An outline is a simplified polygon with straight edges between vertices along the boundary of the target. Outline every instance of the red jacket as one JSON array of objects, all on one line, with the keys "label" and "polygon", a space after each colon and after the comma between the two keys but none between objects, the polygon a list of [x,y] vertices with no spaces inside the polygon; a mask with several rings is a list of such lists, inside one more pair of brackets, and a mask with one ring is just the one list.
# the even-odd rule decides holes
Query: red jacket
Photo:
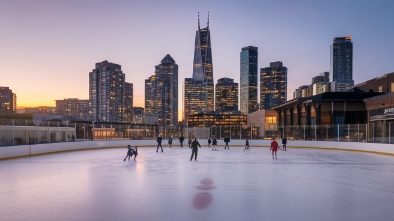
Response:
[{"label": "red jacket", "polygon": [[273,150],[271,151],[277,151],[278,147],[278,144],[274,139],[271,143],[271,148],[269,148]]}]

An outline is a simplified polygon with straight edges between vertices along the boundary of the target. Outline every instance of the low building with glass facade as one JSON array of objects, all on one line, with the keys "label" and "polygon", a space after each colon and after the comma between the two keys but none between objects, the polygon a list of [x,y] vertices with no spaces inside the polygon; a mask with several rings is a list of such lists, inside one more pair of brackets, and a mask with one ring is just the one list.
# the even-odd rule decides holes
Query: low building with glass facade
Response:
[{"label": "low building with glass facade", "polygon": [[277,112],[274,110],[261,110],[247,114],[247,126],[253,128],[259,128],[258,133],[258,137],[264,139],[269,139],[275,136],[278,129],[278,123],[277,125],[278,116]]},{"label": "low building with glass facade", "polygon": [[370,138],[369,142],[388,143],[394,143],[394,92],[392,93],[385,94],[378,96],[373,97],[364,100],[366,105],[366,108],[368,112],[368,124],[370,129],[368,134]]},{"label": "low building with glass facade", "polygon": [[203,113],[191,115],[188,116],[188,120],[185,128],[188,134],[193,136],[195,135],[200,138],[204,138],[211,137],[215,136],[216,138],[221,139],[227,136],[231,138],[238,139],[243,139],[250,138],[257,139],[258,129],[255,128],[255,137],[250,132],[250,127],[247,126],[247,115],[243,115],[239,110],[237,113],[234,112],[230,114],[222,113],[212,112],[205,114]]},{"label": "low building with glass facade", "polygon": [[278,113],[278,128],[281,133],[288,137],[292,136],[292,139],[296,139],[306,135],[322,140],[329,139],[333,137],[337,137],[338,133],[343,133],[343,125],[358,124],[367,124],[367,111],[364,99],[370,98],[376,96],[381,95],[381,93],[371,92],[326,92],[314,96],[308,97],[297,98],[276,106],[272,108]]},{"label": "low building with glass facade", "polygon": [[205,113],[201,113],[199,114],[189,115],[188,120],[188,127],[211,127],[217,125],[239,125],[241,124],[246,125],[247,123],[247,115],[237,114],[229,114],[211,113],[203,114]]}]

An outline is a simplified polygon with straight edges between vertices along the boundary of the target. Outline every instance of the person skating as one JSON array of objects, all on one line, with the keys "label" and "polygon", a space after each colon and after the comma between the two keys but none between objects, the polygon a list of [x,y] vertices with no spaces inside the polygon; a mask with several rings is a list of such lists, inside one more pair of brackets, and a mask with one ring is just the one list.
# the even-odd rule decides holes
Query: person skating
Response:
[{"label": "person skating", "polygon": [[161,148],[161,152],[163,152],[162,143],[161,145],[162,141],[162,138],[161,133],[157,138],[157,143],[158,143],[157,147],[157,151],[156,151],[157,153],[160,146]]},{"label": "person skating", "polygon": [[282,151],[287,151],[286,148],[287,143],[288,143],[286,138],[285,136],[282,140],[282,144],[283,148]]},{"label": "person skating", "polygon": [[213,137],[212,144],[212,150],[218,150],[216,149],[217,143],[217,141],[216,137]]},{"label": "person skating", "polygon": [[195,158],[195,162],[197,159],[198,147],[202,148],[201,147],[201,146],[197,140],[195,137],[191,144],[192,150],[192,154],[190,160],[191,162],[193,158],[194,155]]},{"label": "person skating", "polygon": [[172,136],[170,136],[168,142],[168,143],[171,149],[173,139]]},{"label": "person skating", "polygon": [[250,149],[249,146],[249,141],[247,138],[246,140],[244,152],[245,150],[249,150]]},{"label": "person skating", "polygon": [[270,150],[272,150],[272,156],[273,160],[275,155],[275,159],[277,159],[277,149],[281,149],[280,148],[278,144],[275,139],[271,139],[274,141],[271,142],[271,146]]},{"label": "person skating", "polygon": [[182,135],[180,138],[179,136],[180,146],[181,147],[183,147],[184,138]]},{"label": "person skating", "polygon": [[208,138],[208,148],[212,147],[211,146],[211,138]]},{"label": "person skating", "polygon": [[133,149],[129,144],[128,147],[128,151],[126,157],[124,158],[124,162],[128,156],[129,160],[130,160],[130,156],[131,158],[134,154],[134,159],[135,161],[138,154],[138,146],[133,147]]},{"label": "person skating", "polygon": [[191,148],[192,141],[191,137],[189,137],[188,142],[189,148]]},{"label": "person skating", "polygon": [[223,149],[226,149],[226,146],[228,150],[229,148],[228,142],[229,144],[230,140],[230,139],[227,135],[224,139],[225,144],[225,148]]}]

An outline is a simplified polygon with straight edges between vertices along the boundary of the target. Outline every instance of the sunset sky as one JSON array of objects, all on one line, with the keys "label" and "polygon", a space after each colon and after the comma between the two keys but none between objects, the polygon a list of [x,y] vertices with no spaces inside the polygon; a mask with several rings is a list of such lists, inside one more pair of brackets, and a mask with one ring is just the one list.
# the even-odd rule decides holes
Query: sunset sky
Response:
[{"label": "sunset sky", "polygon": [[[202,28],[206,26],[208,10],[210,14],[214,82],[223,77],[233,78],[239,84],[240,54],[241,48],[247,46],[257,46],[259,50],[259,68],[268,67],[270,62],[281,61],[288,69],[288,99],[292,98],[293,91],[300,86],[311,83],[311,78],[330,69],[330,47],[334,37],[352,36],[354,51],[353,60],[353,77],[356,84],[394,71],[394,0],[333,0],[329,1],[285,0],[244,0],[240,1],[218,0],[172,0],[162,1],[148,0],[144,1],[60,0],[0,0],[0,86],[9,86],[17,96],[17,107],[42,105],[55,106],[55,99],[73,98],[88,99],[88,75],[96,63],[104,60],[121,65],[127,81],[134,84],[134,105],[144,107],[144,80],[154,74],[154,68],[166,54],[170,54],[179,66],[179,92],[185,77],[192,77],[192,70],[195,32],[197,28],[197,13],[200,12]],[[180,92],[179,97],[180,103],[182,99]]]}]

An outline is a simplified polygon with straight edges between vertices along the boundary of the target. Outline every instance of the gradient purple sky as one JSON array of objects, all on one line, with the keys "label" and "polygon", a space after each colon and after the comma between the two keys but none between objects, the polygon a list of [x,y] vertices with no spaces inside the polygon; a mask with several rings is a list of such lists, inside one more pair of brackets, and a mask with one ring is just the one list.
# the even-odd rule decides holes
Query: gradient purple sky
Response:
[{"label": "gradient purple sky", "polygon": [[249,0],[236,1],[216,0],[118,1],[84,0],[0,0],[0,86],[9,86],[17,96],[17,106],[55,105],[55,99],[73,98],[88,99],[88,74],[94,67],[95,63],[105,60],[122,65],[122,69],[126,76],[126,81],[134,84],[135,106],[144,106],[144,80],[154,74],[154,68],[166,54],[170,54],[179,66],[179,100],[181,101],[181,86],[185,77],[192,77],[192,70],[195,32],[197,28],[197,13],[200,12],[202,28],[206,26],[208,10],[210,12],[214,81],[224,77],[233,78],[239,84],[240,54],[241,48],[250,45],[259,47],[259,68],[268,67],[270,62],[281,61],[288,69],[288,98],[292,99],[294,88],[311,83],[311,78],[330,69],[330,47],[334,37],[351,35],[354,49],[353,76],[356,84],[394,71],[394,0],[335,0],[327,1],[285,0],[281,1]]}]

